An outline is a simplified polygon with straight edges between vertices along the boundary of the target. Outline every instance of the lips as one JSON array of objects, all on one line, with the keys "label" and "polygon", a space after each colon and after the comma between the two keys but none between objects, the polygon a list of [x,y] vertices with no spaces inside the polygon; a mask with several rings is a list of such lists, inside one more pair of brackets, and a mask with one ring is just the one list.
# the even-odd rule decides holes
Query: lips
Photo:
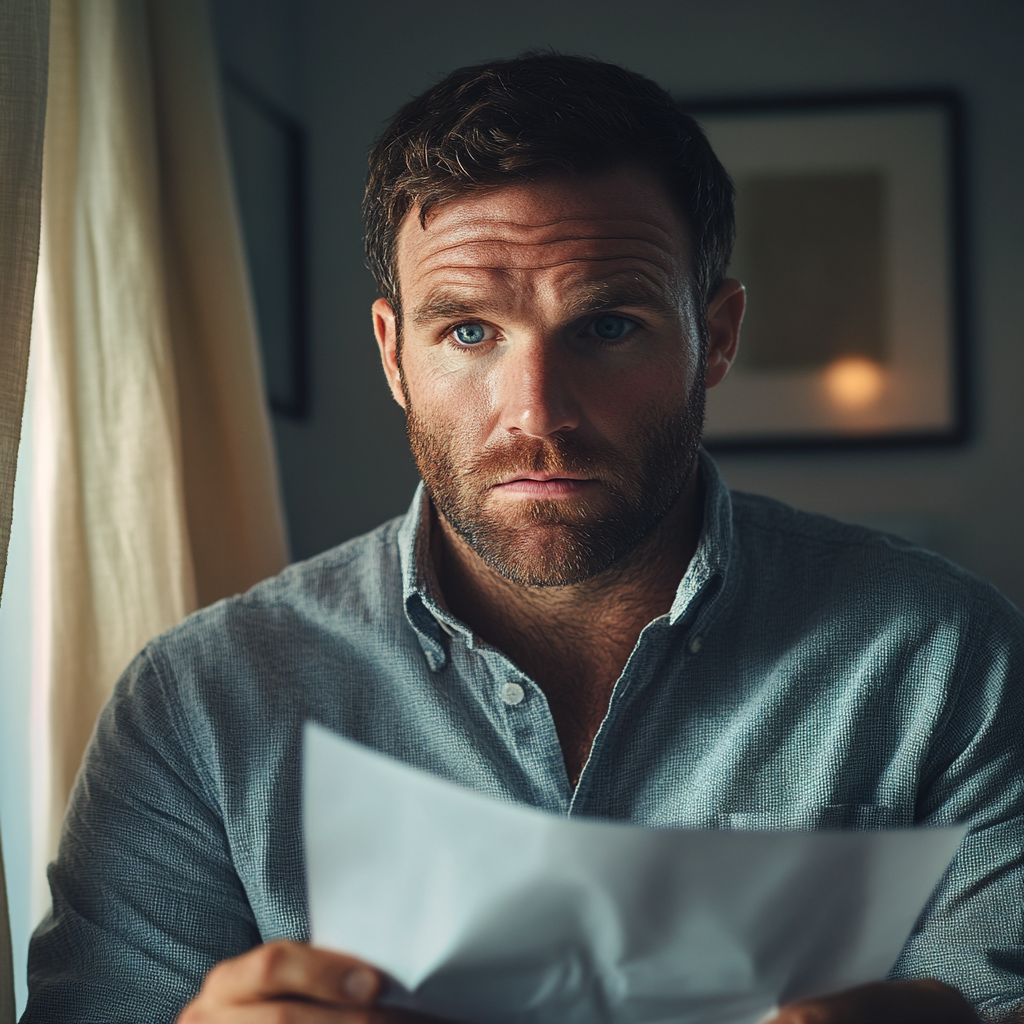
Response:
[{"label": "lips", "polygon": [[508,476],[504,479],[499,481],[495,486],[500,486],[520,482],[528,482],[547,483],[553,481],[576,481],[580,482],[594,479],[585,475],[565,471],[543,472],[532,471]]},{"label": "lips", "polygon": [[521,500],[525,499],[554,501],[578,498],[600,483],[593,478],[575,477],[567,477],[559,475],[546,475],[541,478],[530,476],[518,476],[493,486],[491,490],[505,498]]},{"label": "lips", "polygon": [[459,475],[465,480],[473,480],[479,492],[506,493],[531,491],[539,497],[549,496],[560,487],[565,495],[580,494],[597,486],[613,486],[633,477],[631,468],[623,464],[622,455],[608,444],[556,436],[544,439],[516,438],[499,445],[489,445],[469,460]]}]

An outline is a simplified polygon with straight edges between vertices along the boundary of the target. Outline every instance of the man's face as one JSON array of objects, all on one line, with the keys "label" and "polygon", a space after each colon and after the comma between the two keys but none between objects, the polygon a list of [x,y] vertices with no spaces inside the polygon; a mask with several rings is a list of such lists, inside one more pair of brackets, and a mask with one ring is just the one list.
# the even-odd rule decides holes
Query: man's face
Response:
[{"label": "man's face", "polygon": [[593,177],[559,176],[446,203],[431,213],[423,229],[414,210],[398,232],[397,265],[404,317],[399,355],[395,319],[384,299],[375,304],[375,325],[392,391],[407,411],[410,442],[429,494],[443,519],[487,564],[510,580],[533,586],[570,585],[599,575],[636,547],[673,507],[689,480],[699,443],[705,386],[698,321],[688,281],[688,233],[664,186],[652,171],[630,165]]}]

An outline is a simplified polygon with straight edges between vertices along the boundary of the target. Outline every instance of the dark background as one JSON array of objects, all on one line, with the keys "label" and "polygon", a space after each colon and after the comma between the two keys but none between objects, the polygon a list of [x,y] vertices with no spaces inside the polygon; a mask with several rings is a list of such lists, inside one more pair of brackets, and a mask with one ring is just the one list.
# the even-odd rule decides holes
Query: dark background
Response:
[{"label": "dark background", "polygon": [[681,98],[952,87],[966,101],[969,241],[966,254],[971,286],[972,438],[963,446],[948,448],[721,456],[720,465],[732,487],[770,494],[801,507],[892,530],[939,550],[993,582],[1019,604],[1024,603],[1024,473],[1024,338],[1024,203],[1020,192],[1024,181],[1024,3],[977,0],[811,0],[720,2],[527,0],[506,4],[470,2],[377,2],[360,6],[335,0],[212,0],[221,61],[305,126],[308,143],[308,258],[311,415],[302,422],[275,414],[275,429],[294,556],[301,558],[362,532],[405,510],[417,477],[406,449],[403,417],[386,390],[370,326],[369,308],[376,292],[363,263],[359,209],[366,149],[397,106],[457,66],[544,46],[614,60],[651,76]]}]

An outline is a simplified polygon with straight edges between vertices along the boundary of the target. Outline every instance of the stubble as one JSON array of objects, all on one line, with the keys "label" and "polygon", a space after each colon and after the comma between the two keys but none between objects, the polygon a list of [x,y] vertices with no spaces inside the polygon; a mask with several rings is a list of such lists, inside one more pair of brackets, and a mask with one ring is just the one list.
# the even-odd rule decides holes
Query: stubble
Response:
[{"label": "stubble", "polygon": [[[684,402],[671,411],[638,409],[634,434],[618,447],[570,433],[538,438],[518,434],[474,452],[467,450],[448,425],[429,425],[407,402],[407,428],[412,451],[434,508],[487,565],[511,582],[536,588],[580,584],[609,570],[639,547],[675,505],[691,476],[698,453],[704,418],[704,389],[699,378]],[[497,508],[490,488],[519,474],[531,472],[559,473],[599,480],[601,489],[591,498],[504,502]]]}]

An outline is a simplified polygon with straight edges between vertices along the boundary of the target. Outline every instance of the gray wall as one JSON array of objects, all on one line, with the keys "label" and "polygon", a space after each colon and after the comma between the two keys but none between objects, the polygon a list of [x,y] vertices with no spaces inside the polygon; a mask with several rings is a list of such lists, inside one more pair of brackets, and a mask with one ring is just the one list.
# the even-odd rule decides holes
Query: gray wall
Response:
[{"label": "gray wall", "polygon": [[391,112],[446,71],[460,65],[540,46],[596,55],[649,74],[676,94],[694,96],[953,86],[968,101],[975,429],[971,443],[956,449],[738,456],[719,460],[732,486],[770,494],[799,506],[894,529],[937,548],[994,583],[1024,605],[1024,542],[1018,534],[1024,508],[1024,424],[1021,272],[1024,268],[1024,64],[1018,54],[1024,35],[1024,3],[917,0],[740,0],[730,3],[584,0],[526,0],[501,6],[450,0],[353,4],[330,0],[214,0],[222,55],[307,123],[311,139],[313,418],[302,425],[278,419],[276,426],[294,552],[300,558],[367,529],[405,509],[416,476],[405,447],[402,417],[385,390],[370,329],[369,306],[376,293],[362,260],[359,204],[366,148]]}]

